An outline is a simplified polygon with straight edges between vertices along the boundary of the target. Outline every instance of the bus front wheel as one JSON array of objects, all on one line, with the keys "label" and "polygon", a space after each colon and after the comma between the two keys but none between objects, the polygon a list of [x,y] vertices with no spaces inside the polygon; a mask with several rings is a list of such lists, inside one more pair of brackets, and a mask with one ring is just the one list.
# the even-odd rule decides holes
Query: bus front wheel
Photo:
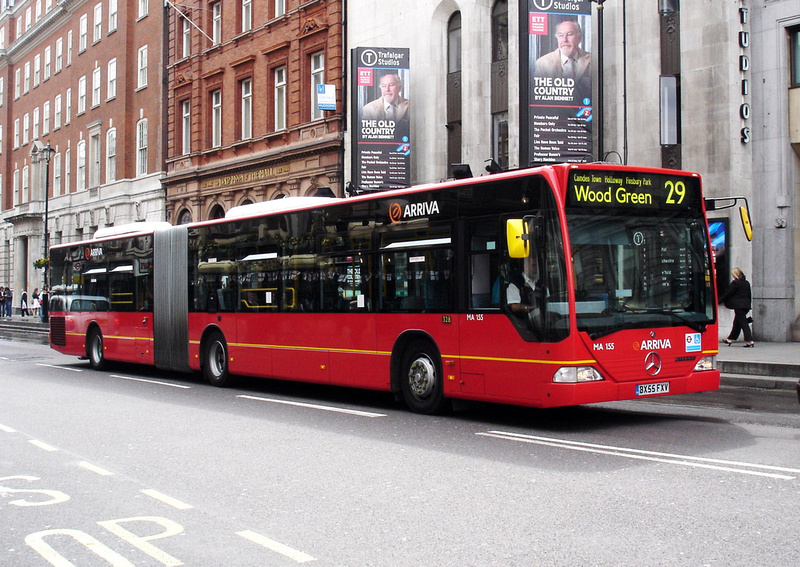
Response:
[{"label": "bus front wheel", "polygon": [[228,354],[226,341],[221,333],[215,332],[208,339],[205,351],[204,369],[204,374],[209,383],[215,386],[222,387],[226,385],[229,381]]},{"label": "bus front wheel", "polygon": [[413,412],[424,414],[433,414],[441,412],[445,408],[446,402],[443,392],[442,367],[440,358],[434,347],[427,341],[416,341],[405,352],[403,357],[400,378],[400,387],[402,395],[406,403]]},{"label": "bus front wheel", "polygon": [[87,355],[91,368],[95,370],[100,370],[105,366],[104,349],[102,333],[97,329],[93,329],[89,334],[87,340]]}]

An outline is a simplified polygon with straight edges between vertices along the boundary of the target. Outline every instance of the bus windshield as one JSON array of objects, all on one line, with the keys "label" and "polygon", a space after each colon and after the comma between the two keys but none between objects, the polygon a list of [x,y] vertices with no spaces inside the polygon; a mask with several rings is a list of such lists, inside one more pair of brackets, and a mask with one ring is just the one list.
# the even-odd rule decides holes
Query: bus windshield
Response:
[{"label": "bus windshield", "polygon": [[698,332],[704,331],[706,325],[716,322],[711,264],[699,177],[678,172],[616,170],[603,168],[596,170],[574,170],[570,172],[565,203],[574,281],[575,305],[578,330],[586,332],[594,339],[622,329],[686,326]]},{"label": "bus windshield", "polygon": [[572,259],[575,281],[576,308],[578,330],[588,332],[594,339],[622,329],[685,325],[699,332],[714,321],[714,298],[710,277],[710,267],[704,224],[701,216],[688,218],[676,214],[622,216],[618,214],[573,214],[568,215]]}]

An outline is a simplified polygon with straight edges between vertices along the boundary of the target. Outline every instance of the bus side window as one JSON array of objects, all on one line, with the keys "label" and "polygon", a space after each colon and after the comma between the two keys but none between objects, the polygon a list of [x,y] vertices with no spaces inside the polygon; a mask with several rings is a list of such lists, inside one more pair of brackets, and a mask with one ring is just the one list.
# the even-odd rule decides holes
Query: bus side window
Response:
[{"label": "bus side window", "polygon": [[469,226],[470,256],[469,266],[470,270],[470,309],[482,309],[499,308],[501,304],[501,289],[503,282],[500,266],[499,248],[500,236],[499,225],[496,219],[474,222]]}]

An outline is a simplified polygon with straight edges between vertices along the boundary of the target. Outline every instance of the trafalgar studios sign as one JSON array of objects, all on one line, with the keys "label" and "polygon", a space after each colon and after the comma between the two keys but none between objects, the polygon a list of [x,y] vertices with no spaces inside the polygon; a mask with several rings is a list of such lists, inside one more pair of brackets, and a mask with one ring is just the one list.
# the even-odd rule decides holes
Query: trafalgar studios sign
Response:
[{"label": "trafalgar studios sign", "polygon": [[408,48],[359,47],[352,51],[353,62],[352,87],[353,92],[351,114],[356,121],[352,130],[354,153],[352,177],[354,186],[360,190],[378,190],[410,186],[411,133],[410,128],[410,99],[411,83]]},{"label": "trafalgar studios sign", "polygon": [[521,0],[521,11],[527,14],[527,25],[521,27],[523,51],[527,49],[527,57],[522,57],[528,88],[523,93],[523,111],[528,120],[521,121],[523,148],[522,162],[531,165],[558,162],[580,162],[592,157],[592,125],[594,94],[592,84],[593,64],[591,51],[591,0],[564,1],[556,0]]}]

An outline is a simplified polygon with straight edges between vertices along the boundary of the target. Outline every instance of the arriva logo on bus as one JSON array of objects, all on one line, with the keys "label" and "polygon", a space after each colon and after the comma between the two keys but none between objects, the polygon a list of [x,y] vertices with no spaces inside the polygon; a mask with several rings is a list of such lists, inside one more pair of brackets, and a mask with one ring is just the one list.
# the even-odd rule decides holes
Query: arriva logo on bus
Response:
[{"label": "arriva logo on bus", "polygon": [[656,350],[668,348],[672,348],[671,342],[668,338],[666,339],[656,339],[644,340],[640,342],[636,341],[633,344],[634,350]]},{"label": "arriva logo on bus", "polygon": [[103,256],[103,247],[86,247],[84,251],[84,259],[87,260]]},{"label": "arriva logo on bus", "polygon": [[440,213],[438,201],[432,201],[428,202],[403,204],[398,202],[392,202],[389,207],[389,217],[392,223],[397,223],[406,220],[424,217]]}]

